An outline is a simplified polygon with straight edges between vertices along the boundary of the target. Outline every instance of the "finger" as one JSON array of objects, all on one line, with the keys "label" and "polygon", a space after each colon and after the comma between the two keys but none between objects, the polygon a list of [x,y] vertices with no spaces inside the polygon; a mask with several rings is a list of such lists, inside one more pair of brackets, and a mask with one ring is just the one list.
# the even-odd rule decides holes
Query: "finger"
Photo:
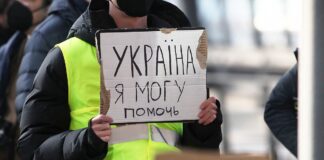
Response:
[{"label": "finger", "polygon": [[208,100],[209,101],[212,103],[216,103],[217,98],[216,100],[216,98],[212,96],[213,97],[209,97]]},{"label": "finger", "polygon": [[209,116],[213,114],[216,114],[217,113],[216,109],[212,108],[207,108],[209,109],[206,109],[200,112],[198,116],[200,118],[207,116]]},{"label": "finger", "polygon": [[113,120],[110,116],[106,115],[105,114],[102,118],[103,122],[105,122],[112,123],[113,121]]},{"label": "finger", "polygon": [[112,118],[106,115],[101,115],[103,114],[99,115],[98,115],[92,119],[92,123],[97,123],[95,124],[102,123],[111,123],[112,122]]},{"label": "finger", "polygon": [[216,105],[214,103],[210,103],[210,104],[202,109],[201,110],[199,114],[198,113],[198,117],[202,117],[203,116],[209,112],[214,111],[216,112]]},{"label": "finger", "polygon": [[208,100],[206,100],[200,105],[200,109],[202,109],[202,110],[206,108],[210,103]]},{"label": "finger", "polygon": [[202,124],[208,121],[208,118],[209,120],[211,116],[212,118],[215,114],[216,116],[216,111],[215,110],[211,110],[211,111],[202,116],[199,120],[199,123]]},{"label": "finger", "polygon": [[201,110],[202,109],[206,108],[209,104],[215,104],[216,102],[216,98],[215,97],[211,97],[209,98],[203,102],[200,106]]},{"label": "finger", "polygon": [[207,119],[205,123],[202,124],[206,126],[207,125],[211,123],[216,119],[216,115],[212,115],[208,120]]},{"label": "finger", "polygon": [[97,124],[102,122],[104,115],[98,115],[91,120],[93,122],[91,123],[96,123]]},{"label": "finger", "polygon": [[102,124],[94,124],[92,125],[92,129],[95,131],[100,131],[110,129],[110,124],[108,123],[104,123]]},{"label": "finger", "polygon": [[98,131],[94,133],[97,135],[97,136],[103,138],[101,137],[111,136],[111,130],[106,130],[104,131]]},{"label": "finger", "polygon": [[110,136],[104,136],[106,137],[101,137],[101,140],[105,141],[103,142],[108,142],[110,138]]}]

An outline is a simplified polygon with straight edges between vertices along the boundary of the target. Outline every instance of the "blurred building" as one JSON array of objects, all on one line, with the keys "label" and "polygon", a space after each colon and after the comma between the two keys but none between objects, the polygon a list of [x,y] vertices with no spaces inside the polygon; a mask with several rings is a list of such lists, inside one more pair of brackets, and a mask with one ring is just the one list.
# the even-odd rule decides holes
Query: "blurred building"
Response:
[{"label": "blurred building", "polygon": [[297,62],[292,52],[295,48],[299,46],[299,28],[301,21],[301,0],[181,0],[168,0],[184,10],[195,26],[203,26],[207,29],[209,40],[209,49],[207,83],[212,89],[212,94],[217,96],[222,102],[222,108],[224,112],[224,138],[222,152],[227,153],[239,153],[272,154],[272,159],[285,160],[292,160],[296,159],[273,137],[263,119],[264,106],[270,92],[281,75]]}]

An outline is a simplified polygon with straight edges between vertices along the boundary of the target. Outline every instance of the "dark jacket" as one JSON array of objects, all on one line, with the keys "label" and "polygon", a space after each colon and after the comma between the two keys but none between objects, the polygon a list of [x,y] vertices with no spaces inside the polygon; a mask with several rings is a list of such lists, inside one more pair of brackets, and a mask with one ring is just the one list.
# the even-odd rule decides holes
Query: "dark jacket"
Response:
[{"label": "dark jacket", "polygon": [[273,90],[269,99],[266,105],[264,116],[266,122],[272,132],[279,141],[291,152],[297,157],[297,65],[296,65],[291,69],[282,77]]},{"label": "dark jacket", "polygon": [[[67,79],[64,61],[60,48],[54,48],[44,61],[35,79],[33,90],[27,99],[25,107],[22,113],[21,126],[22,133],[18,143],[18,150],[22,155],[24,159],[45,159],[49,160],[53,159],[103,159],[107,151],[107,144],[100,140],[93,132],[90,125],[86,128],[73,131],[69,131],[70,117],[70,111],[68,103]],[[94,34],[98,28],[115,28],[116,26],[113,20],[108,14],[108,2],[104,0],[97,1],[92,1],[89,8],[75,23],[71,30],[70,35],[80,38],[90,44],[95,45]],[[191,146],[218,149],[221,141],[221,129],[220,127],[222,120],[221,114],[219,110],[218,119],[208,126],[200,126],[198,123],[184,124],[184,135],[182,141],[184,145]],[[167,2],[157,1],[154,5],[156,9],[149,15],[148,22],[149,27],[169,27],[173,26],[178,27],[189,26],[189,22],[180,10]],[[177,18],[182,18],[183,23],[178,23]],[[155,12],[158,7],[160,12]]]},{"label": "dark jacket", "polygon": [[4,118],[7,108],[7,103],[6,101],[7,93],[6,91],[8,87],[10,79],[12,73],[10,72],[11,70],[12,63],[14,63],[13,58],[18,56],[19,49],[26,38],[26,34],[22,32],[18,31],[13,34],[13,35],[8,41],[8,42],[3,45],[1,45],[0,50],[0,118]]},{"label": "dark jacket", "polygon": [[8,152],[12,156],[14,149],[14,140],[15,132],[13,128],[15,127],[15,121],[10,121],[13,117],[11,116],[15,115],[14,111],[13,98],[12,96],[15,91],[14,88],[14,84],[22,55],[22,48],[25,44],[25,42],[27,37],[25,33],[20,31],[16,31],[5,44],[1,45],[0,50],[0,133],[1,131],[0,138],[0,158],[8,159],[12,159],[8,157],[5,158],[1,156],[8,155],[3,153]]},{"label": "dark jacket", "polygon": [[0,45],[2,45],[6,43],[11,37],[15,32],[15,30],[10,28],[3,28],[1,25],[0,27]]},{"label": "dark jacket", "polygon": [[16,110],[19,117],[25,101],[27,96],[30,92],[32,88],[32,84],[35,76],[39,68],[50,49],[54,47],[54,45],[65,40],[67,36],[68,32],[72,25],[79,16],[85,11],[88,4],[85,0],[54,0],[49,9],[48,17],[40,24],[37,27],[33,32],[26,45],[25,50],[25,54],[22,61],[19,71],[16,90],[17,94],[16,99]]}]

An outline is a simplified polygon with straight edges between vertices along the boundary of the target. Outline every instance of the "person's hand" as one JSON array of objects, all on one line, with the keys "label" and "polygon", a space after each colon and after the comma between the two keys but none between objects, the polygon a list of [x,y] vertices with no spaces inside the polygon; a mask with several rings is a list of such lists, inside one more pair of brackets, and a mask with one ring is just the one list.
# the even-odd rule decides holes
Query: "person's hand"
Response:
[{"label": "person's hand", "polygon": [[217,111],[217,107],[215,103],[216,102],[216,98],[214,97],[210,97],[210,98],[204,101],[200,106],[201,111],[200,112],[198,115],[199,119],[198,123],[203,125],[207,125],[213,122],[216,118]]},{"label": "person's hand", "polygon": [[107,142],[110,138],[111,134],[111,130],[110,123],[112,122],[112,118],[108,116],[100,114],[101,115],[98,115],[91,120],[91,127],[94,132],[102,141]]}]

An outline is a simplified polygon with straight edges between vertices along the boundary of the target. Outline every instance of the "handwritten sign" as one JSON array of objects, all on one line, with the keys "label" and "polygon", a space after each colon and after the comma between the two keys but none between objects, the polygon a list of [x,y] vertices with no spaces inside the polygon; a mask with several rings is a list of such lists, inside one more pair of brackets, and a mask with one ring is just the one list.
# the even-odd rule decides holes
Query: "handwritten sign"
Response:
[{"label": "handwritten sign", "polygon": [[[109,96],[102,96],[108,100],[110,106],[104,106],[109,108],[107,114],[113,118],[115,124],[126,123],[156,122],[171,121],[181,121],[194,120],[198,119],[199,107],[202,102],[206,99],[206,71],[207,49],[207,37],[203,28],[195,29],[159,29],[153,30],[101,30],[96,34],[97,48],[99,52],[99,58],[101,62],[101,69],[103,78],[102,83],[105,87],[100,88],[106,90],[101,92],[109,93]],[[101,98],[102,102],[105,99]]]}]

